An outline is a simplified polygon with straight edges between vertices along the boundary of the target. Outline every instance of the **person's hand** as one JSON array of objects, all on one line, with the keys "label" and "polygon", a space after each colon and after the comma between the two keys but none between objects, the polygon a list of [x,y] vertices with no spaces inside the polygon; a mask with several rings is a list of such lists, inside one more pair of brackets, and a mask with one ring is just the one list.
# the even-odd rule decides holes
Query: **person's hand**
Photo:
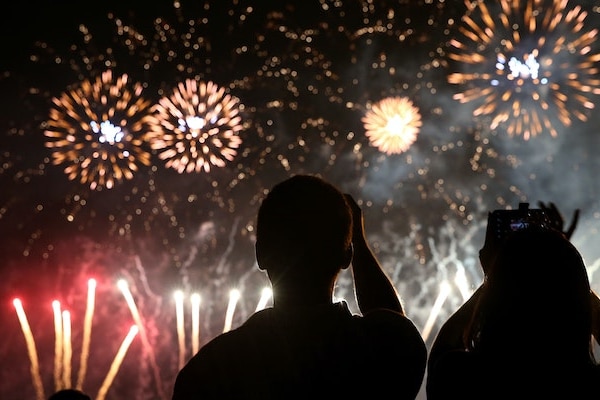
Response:
[{"label": "person's hand", "polygon": [[[565,231],[565,221],[555,204],[552,202],[545,203],[540,201],[538,204],[541,210],[543,210],[551,224],[551,228],[561,232],[569,241],[577,225],[579,217],[580,210],[576,209],[569,227]],[[483,247],[479,250],[479,257],[482,268],[485,274],[487,274],[496,255],[499,244],[495,236],[495,233],[490,230],[491,226],[489,220],[491,213],[488,213],[488,223]]]},{"label": "person's hand", "polygon": [[363,211],[353,197],[349,194],[344,194],[347,202],[352,212],[353,225],[352,240],[353,253],[351,263],[355,289],[356,298],[359,309],[363,315],[374,310],[385,309],[392,310],[404,315],[404,310],[400,298],[393,283],[382,268],[367,242],[366,237]]},{"label": "person's hand", "polygon": [[550,220],[553,228],[563,233],[567,239],[570,239],[577,225],[579,217],[580,210],[576,209],[574,213],[573,218],[569,227],[565,232],[564,227],[564,220],[561,214],[553,202],[546,203],[540,202],[537,203]]},{"label": "person's hand", "polygon": [[364,222],[362,209],[360,207],[352,196],[352,195],[345,193],[344,195],[348,204],[351,208],[353,221],[353,243],[360,239],[364,240]]}]

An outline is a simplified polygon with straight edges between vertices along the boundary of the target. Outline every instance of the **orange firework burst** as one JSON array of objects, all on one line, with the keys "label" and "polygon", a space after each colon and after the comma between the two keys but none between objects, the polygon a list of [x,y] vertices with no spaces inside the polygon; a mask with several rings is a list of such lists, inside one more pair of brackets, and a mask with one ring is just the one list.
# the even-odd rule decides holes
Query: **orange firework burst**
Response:
[{"label": "orange firework burst", "polygon": [[398,154],[406,151],[416,139],[420,128],[422,124],[421,116],[417,107],[413,105],[412,101],[405,97],[394,97],[392,98],[386,98],[375,104],[371,108],[362,119],[366,131],[366,135],[372,145],[387,154]]},{"label": "orange firework burst", "polygon": [[144,111],[149,111],[150,102],[141,98],[142,85],[138,83],[128,87],[128,76],[124,74],[114,81],[111,70],[105,72],[94,81],[86,80],[77,87],[52,100],[54,106],[50,111],[45,132],[47,138],[46,147],[53,149],[53,165],[66,165],[64,170],[70,180],[78,179],[82,184],[89,184],[91,189],[112,188],[116,182],[131,178],[138,169],[138,164],[150,165],[150,152],[143,149],[143,141],[140,134],[144,133],[147,115]]},{"label": "orange firework burst", "polygon": [[238,134],[242,128],[240,112],[242,108],[238,98],[225,93],[225,89],[210,81],[206,83],[190,79],[178,84],[171,96],[162,98],[154,108],[155,113],[151,119],[151,128],[147,138],[153,149],[157,150],[160,158],[167,161],[165,166],[176,169],[179,173],[204,171],[210,173],[211,166],[222,167],[226,165],[226,161],[232,161],[242,141]]},{"label": "orange firework burst", "polygon": [[593,49],[599,29],[586,29],[587,14],[580,5],[572,5],[566,0],[501,0],[497,2],[490,2],[466,0],[467,11],[453,39],[449,41],[449,59],[455,61],[460,71],[448,74],[448,82],[466,87],[464,91],[455,95],[455,99],[463,103],[474,101],[480,102],[473,112],[473,116],[493,116],[490,126],[493,130],[504,124],[510,136],[521,135],[526,140],[546,130],[554,137],[558,133],[552,121],[556,119],[565,126],[570,126],[574,117],[586,122],[588,111],[594,107],[594,102],[589,96],[600,94],[597,63],[600,57]]}]

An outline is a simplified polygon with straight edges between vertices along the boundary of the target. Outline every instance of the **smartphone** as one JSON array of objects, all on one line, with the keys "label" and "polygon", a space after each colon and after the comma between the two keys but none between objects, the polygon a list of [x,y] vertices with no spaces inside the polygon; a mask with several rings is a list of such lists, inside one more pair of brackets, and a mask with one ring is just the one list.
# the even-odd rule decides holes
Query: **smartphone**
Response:
[{"label": "smartphone", "polygon": [[488,221],[488,227],[496,238],[502,240],[509,234],[516,231],[525,230],[532,228],[547,228],[551,226],[550,221],[543,209],[530,209],[528,203],[519,203],[518,209],[512,210],[507,210],[503,209],[495,210],[489,214]]}]

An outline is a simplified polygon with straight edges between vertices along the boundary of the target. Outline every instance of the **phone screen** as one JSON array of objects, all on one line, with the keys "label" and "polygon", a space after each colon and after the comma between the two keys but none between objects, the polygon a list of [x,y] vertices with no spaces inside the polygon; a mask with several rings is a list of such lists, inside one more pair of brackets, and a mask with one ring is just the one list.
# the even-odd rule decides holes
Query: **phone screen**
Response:
[{"label": "phone screen", "polygon": [[543,228],[549,226],[549,221],[543,210],[539,209],[531,209],[523,210],[520,209],[516,210],[496,210],[492,212],[488,221],[488,224],[497,239],[504,239],[509,233],[517,231],[524,230],[531,228]]}]

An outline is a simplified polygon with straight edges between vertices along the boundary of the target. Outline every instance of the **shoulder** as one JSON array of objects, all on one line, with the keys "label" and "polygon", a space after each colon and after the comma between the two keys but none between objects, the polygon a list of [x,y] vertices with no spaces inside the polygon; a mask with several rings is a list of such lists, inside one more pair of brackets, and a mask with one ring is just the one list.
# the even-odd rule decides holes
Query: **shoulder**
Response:
[{"label": "shoulder", "polygon": [[426,362],[427,354],[427,348],[421,334],[411,319],[400,313],[391,310],[379,309],[370,312],[360,317],[360,324],[363,330],[371,342],[382,346],[386,346],[388,350],[392,352],[395,350],[403,352],[409,352],[415,355],[415,357],[424,359]]},{"label": "shoulder", "polygon": [[419,348],[426,353],[426,349],[424,341],[421,334],[411,319],[395,311],[383,309],[374,310],[360,317],[360,324],[364,330],[372,337],[391,343],[397,346],[409,346]]},{"label": "shoulder", "polygon": [[226,360],[232,357],[240,358],[245,356],[245,352],[249,351],[253,348],[248,346],[250,341],[257,342],[263,337],[263,332],[266,328],[261,323],[255,324],[248,324],[246,323],[230,331],[220,334],[212,339],[201,347],[197,354],[193,356],[189,363],[193,365],[199,363],[200,360],[210,360],[214,362],[221,360]]},{"label": "shoulder", "polygon": [[201,347],[197,354],[194,355],[185,366],[183,371],[192,370],[197,371],[201,368],[212,370],[214,365],[230,363],[233,360],[243,359],[251,356],[260,357],[260,352],[265,351],[264,347],[269,347],[273,345],[270,332],[273,330],[273,317],[272,313],[268,308],[252,315],[240,326],[227,332],[220,334],[213,338]]},{"label": "shoulder", "polygon": [[479,362],[478,357],[474,353],[463,350],[451,350],[441,355],[436,363],[433,368],[443,372],[455,370],[455,366],[460,366],[462,370],[462,368],[474,368]]},{"label": "shoulder", "polygon": [[406,316],[396,311],[385,309],[376,309],[359,316],[365,326],[371,326],[379,328],[396,329],[406,329],[410,331],[416,330],[414,323]]},{"label": "shoulder", "polygon": [[473,354],[463,350],[452,350],[446,352],[439,356],[435,363],[430,363],[427,374],[426,383],[426,393],[429,400],[458,398],[469,399],[476,395],[483,393],[476,387],[482,381],[479,375],[481,368],[478,368],[478,360]]},{"label": "shoulder", "polygon": [[261,351],[247,344],[245,331],[238,328],[217,336],[204,345],[200,349],[184,366],[178,373],[174,383],[172,400],[186,400],[195,398],[216,399],[229,396],[234,388],[230,387],[230,377],[235,376],[239,379],[244,376],[243,371],[244,360],[258,358],[256,353]]},{"label": "shoulder", "polygon": [[410,382],[415,382],[418,391],[425,373],[427,358],[427,347],[419,331],[409,318],[397,312],[383,309],[369,312],[363,316],[357,317],[360,321],[360,331],[363,336],[363,353],[356,348],[355,355],[359,360],[364,352],[364,358],[368,360],[374,373],[381,376],[385,376],[391,379],[395,379],[399,376],[404,376],[404,383],[408,386]]}]

